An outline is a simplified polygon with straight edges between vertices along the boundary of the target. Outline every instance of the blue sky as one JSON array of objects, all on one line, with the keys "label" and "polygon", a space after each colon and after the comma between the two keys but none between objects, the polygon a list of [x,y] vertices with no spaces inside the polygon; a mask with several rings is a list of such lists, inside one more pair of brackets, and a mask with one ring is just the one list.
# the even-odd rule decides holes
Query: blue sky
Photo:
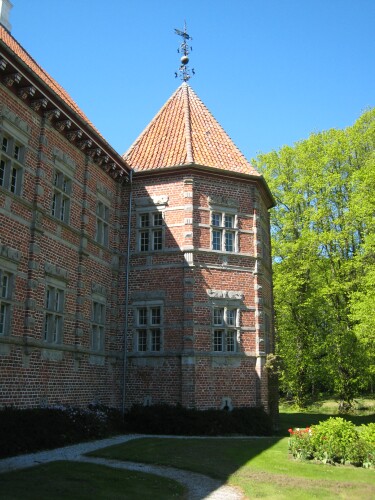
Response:
[{"label": "blue sky", "polygon": [[64,87],[114,148],[121,154],[125,152],[181,82],[173,77],[179,66],[178,47],[181,39],[174,34],[174,28],[182,29],[186,19],[189,32],[193,38],[190,65],[196,73],[189,83],[248,159],[260,152],[267,152],[308,137],[310,133],[331,128],[341,128],[351,125],[365,109],[375,106],[375,0],[42,0],[12,0],[14,6],[11,13],[12,34],[37,61],[46,70]]}]

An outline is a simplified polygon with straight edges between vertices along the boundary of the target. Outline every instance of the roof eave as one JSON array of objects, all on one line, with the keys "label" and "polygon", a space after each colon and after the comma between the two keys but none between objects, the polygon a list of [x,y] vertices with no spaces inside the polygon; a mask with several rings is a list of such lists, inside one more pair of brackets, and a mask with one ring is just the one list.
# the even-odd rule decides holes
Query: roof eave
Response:
[{"label": "roof eave", "polygon": [[139,177],[151,177],[160,174],[162,175],[172,173],[180,173],[182,168],[187,170],[190,169],[209,173],[223,177],[233,177],[251,181],[259,182],[262,186],[268,198],[267,208],[269,209],[276,206],[276,202],[263,175],[257,175],[239,172],[236,171],[202,165],[194,163],[186,163],[178,165],[145,170],[138,170],[138,172],[134,166],[134,180]]}]

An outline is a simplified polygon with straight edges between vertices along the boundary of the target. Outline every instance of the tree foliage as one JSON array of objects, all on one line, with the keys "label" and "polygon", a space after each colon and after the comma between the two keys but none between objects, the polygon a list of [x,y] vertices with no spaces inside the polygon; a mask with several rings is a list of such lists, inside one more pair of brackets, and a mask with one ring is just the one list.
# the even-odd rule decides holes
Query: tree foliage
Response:
[{"label": "tree foliage", "polygon": [[308,139],[261,156],[253,163],[264,175],[278,204],[272,211],[271,220],[274,267],[274,286],[278,352],[283,358],[281,386],[284,391],[293,395],[301,406],[309,396],[319,391],[333,391],[344,401],[350,401],[355,393],[368,386],[374,373],[375,332],[375,194],[375,108],[364,113],[353,126],[343,130],[332,130],[312,134]]}]

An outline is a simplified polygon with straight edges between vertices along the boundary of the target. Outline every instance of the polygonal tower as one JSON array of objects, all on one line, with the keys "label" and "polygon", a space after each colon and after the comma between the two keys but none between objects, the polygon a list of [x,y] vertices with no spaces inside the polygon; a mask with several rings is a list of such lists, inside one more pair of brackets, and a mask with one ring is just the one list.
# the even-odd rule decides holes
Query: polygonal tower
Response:
[{"label": "polygonal tower", "polygon": [[275,203],[264,179],[248,162],[189,85],[184,81],[123,157],[134,171],[129,294],[129,328],[128,337],[126,405],[163,403],[176,404],[198,409],[244,407],[262,405],[274,414],[277,406],[277,393],[264,367],[267,353],[273,352],[274,345],[269,210]]}]

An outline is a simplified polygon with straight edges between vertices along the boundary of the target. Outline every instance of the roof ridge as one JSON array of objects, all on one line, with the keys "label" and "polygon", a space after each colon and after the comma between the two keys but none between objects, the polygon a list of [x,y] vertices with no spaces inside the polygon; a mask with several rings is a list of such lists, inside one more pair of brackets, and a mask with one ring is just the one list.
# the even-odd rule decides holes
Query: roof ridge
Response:
[{"label": "roof ridge", "polygon": [[187,160],[188,163],[194,163],[193,151],[192,142],[192,138],[191,119],[190,114],[189,91],[189,87],[185,81],[183,85],[184,107],[184,115],[185,133]]}]

